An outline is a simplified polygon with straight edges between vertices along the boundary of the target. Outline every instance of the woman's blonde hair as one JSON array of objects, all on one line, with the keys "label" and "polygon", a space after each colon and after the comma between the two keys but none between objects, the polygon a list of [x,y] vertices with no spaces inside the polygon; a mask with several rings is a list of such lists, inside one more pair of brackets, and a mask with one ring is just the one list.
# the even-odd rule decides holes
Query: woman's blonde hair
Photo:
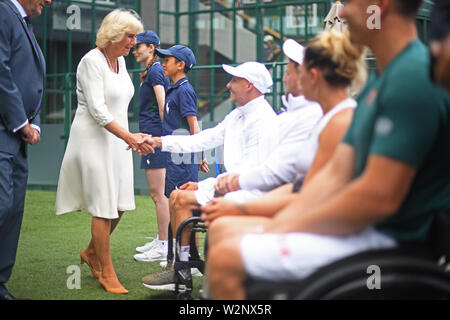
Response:
[{"label": "woman's blonde hair", "polygon": [[116,43],[122,41],[126,33],[141,33],[144,29],[140,17],[134,10],[121,9],[115,9],[105,16],[97,33],[96,40],[96,44],[98,47],[103,49],[112,43]]},{"label": "woman's blonde hair", "polygon": [[325,79],[332,85],[345,85],[350,86],[351,95],[356,95],[367,80],[367,68],[365,60],[366,54],[366,47],[352,43],[347,29],[345,32],[341,33],[334,31],[322,31],[307,47],[304,58],[304,65],[306,69],[317,67],[322,71]]}]

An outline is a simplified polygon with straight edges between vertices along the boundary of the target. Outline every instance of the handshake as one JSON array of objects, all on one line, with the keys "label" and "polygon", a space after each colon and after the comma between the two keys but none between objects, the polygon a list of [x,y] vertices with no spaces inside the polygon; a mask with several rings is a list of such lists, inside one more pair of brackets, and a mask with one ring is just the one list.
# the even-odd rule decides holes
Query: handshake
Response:
[{"label": "handshake", "polygon": [[142,133],[130,133],[130,135],[125,141],[128,145],[127,150],[131,149],[136,152],[140,155],[146,155],[150,153],[154,153],[156,148],[161,148],[162,145],[160,137],[153,137],[150,135]]},{"label": "handshake", "polygon": [[[150,153],[155,153],[155,148],[162,148],[162,141],[161,137],[152,137],[151,135],[140,133],[130,133],[125,141],[128,145],[127,150],[131,149],[139,154],[139,155],[144,156]],[[207,160],[204,158],[199,165],[199,170],[203,172],[208,173],[209,169]]]}]

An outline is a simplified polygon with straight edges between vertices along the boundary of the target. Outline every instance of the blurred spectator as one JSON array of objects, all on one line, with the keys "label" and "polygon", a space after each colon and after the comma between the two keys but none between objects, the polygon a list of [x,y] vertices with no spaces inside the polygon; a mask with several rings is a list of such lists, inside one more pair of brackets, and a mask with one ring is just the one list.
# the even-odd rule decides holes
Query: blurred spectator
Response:
[{"label": "blurred spectator", "polygon": [[278,61],[278,60],[281,50],[280,46],[274,40],[273,36],[267,34],[264,38],[264,61],[267,62],[273,62]]},{"label": "blurred spectator", "polygon": [[450,0],[440,0],[435,2],[435,5],[433,9],[431,22],[430,43],[430,50],[432,59],[431,68],[432,79],[445,88],[450,93]]}]

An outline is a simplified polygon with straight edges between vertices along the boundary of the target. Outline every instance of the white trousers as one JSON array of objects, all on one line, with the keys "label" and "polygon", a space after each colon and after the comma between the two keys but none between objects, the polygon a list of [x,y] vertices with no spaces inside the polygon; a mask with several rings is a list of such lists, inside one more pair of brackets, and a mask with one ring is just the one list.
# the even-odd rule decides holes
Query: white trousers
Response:
[{"label": "white trousers", "polygon": [[372,228],[368,228],[358,233],[347,236],[330,236],[307,233],[265,234],[249,234],[244,236],[241,243],[241,252],[246,272],[253,277],[270,280],[298,280],[308,276],[321,267],[348,256],[371,249],[396,247],[396,243],[393,239],[379,232]]},{"label": "white trousers", "polygon": [[[215,190],[214,186],[217,178],[208,178],[203,180],[198,183],[198,190],[194,190],[196,200],[200,205],[204,205],[210,201],[214,198]],[[224,197],[239,203],[243,203],[254,199],[264,194],[264,192],[257,190],[250,190],[252,191],[244,190],[241,190],[233,192],[227,193]]]}]

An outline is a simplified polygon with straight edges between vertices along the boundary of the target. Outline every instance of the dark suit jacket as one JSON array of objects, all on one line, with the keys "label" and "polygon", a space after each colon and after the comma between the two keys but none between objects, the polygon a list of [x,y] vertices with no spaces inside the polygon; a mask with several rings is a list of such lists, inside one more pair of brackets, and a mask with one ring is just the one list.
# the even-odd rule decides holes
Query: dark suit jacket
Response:
[{"label": "dark suit jacket", "polygon": [[[33,114],[40,101],[44,88],[45,66],[45,60],[37,42],[33,46],[33,41],[28,31],[26,24],[14,4],[9,0],[0,1],[0,151],[16,154],[19,149],[25,148],[25,144],[21,138],[20,132],[13,133],[13,130],[28,120]],[[31,123],[40,126],[40,120],[38,115]]]}]

